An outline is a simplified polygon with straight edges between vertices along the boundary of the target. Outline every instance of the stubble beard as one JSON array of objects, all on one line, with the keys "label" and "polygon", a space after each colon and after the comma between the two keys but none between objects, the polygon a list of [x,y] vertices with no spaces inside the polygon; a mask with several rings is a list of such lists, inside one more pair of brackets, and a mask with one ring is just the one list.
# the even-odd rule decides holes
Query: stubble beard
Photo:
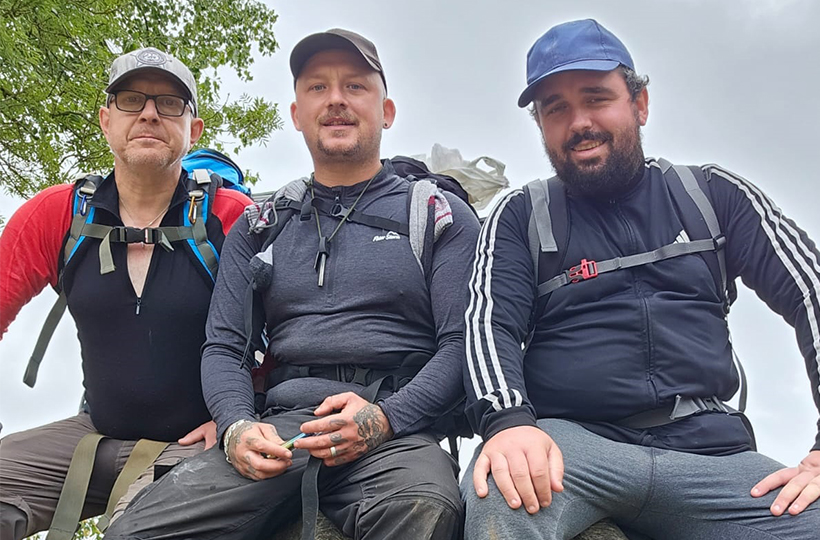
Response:
[{"label": "stubble beard", "polygon": [[[644,161],[644,155],[642,150],[640,125],[636,116],[635,123],[614,134],[607,132],[586,132],[571,139],[558,151],[551,150],[544,139],[544,147],[548,157],[559,178],[564,182],[570,192],[586,197],[600,199],[612,199],[631,189],[632,183]],[[606,158],[595,158],[586,162],[577,163],[570,158],[571,148],[585,140],[600,141],[611,146],[609,154]]]},{"label": "stubble beard", "polygon": [[316,151],[313,155],[318,161],[328,163],[336,163],[340,162],[349,163],[365,163],[373,159],[374,154],[378,160],[380,150],[381,132],[377,131],[376,133],[370,136],[363,136],[360,134],[353,143],[346,146],[336,147],[326,145],[321,137],[317,138]]}]

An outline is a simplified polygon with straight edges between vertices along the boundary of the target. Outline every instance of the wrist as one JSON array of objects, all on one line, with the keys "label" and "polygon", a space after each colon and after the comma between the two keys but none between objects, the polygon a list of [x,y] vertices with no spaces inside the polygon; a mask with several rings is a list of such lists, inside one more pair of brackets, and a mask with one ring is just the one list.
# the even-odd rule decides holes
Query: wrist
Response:
[{"label": "wrist", "polygon": [[231,463],[229,451],[233,438],[236,432],[237,428],[247,423],[252,423],[252,421],[246,419],[242,419],[233,423],[227,428],[223,437],[223,446],[227,462]]}]

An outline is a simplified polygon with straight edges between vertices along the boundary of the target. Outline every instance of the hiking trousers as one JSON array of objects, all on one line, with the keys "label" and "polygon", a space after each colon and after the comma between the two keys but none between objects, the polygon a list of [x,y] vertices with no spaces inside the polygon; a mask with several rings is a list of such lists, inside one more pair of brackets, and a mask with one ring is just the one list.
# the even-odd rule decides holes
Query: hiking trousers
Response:
[{"label": "hiking trousers", "polygon": [[[319,474],[319,499],[321,511],[346,535],[358,540],[417,539],[450,540],[460,538],[463,516],[457,481],[458,467],[454,459],[441,448],[433,436],[421,433],[387,441],[355,462],[337,467],[321,467]],[[185,461],[140,493],[120,519],[109,528],[106,540],[140,539],[207,539],[236,540],[268,539],[280,528],[292,522],[300,512],[302,475],[310,455],[304,450],[293,450],[293,465],[280,476],[260,481],[244,478],[227,462],[222,449],[216,447]],[[299,425],[315,418],[312,407],[274,414],[261,421],[275,425],[280,436],[285,440],[299,433]]]},{"label": "hiking trousers", "polygon": [[807,540],[820,538],[820,501],[814,503],[797,516],[772,516],[769,509],[779,490],[759,498],[750,497],[751,488],[765,476],[785,466],[761,454],[750,451],[722,457],[706,456],[615,442],[595,434],[570,421],[553,419],[540,419],[537,425],[552,437],[563,453],[565,469],[562,493],[554,493],[551,505],[530,516],[523,508],[510,509],[492,480],[489,495],[483,499],[476,497],[472,479],[473,466],[482,446],[478,448],[461,484],[462,494],[466,504],[466,540],[509,538],[554,540],[572,538],[600,519],[611,517],[630,538],[665,540]]},{"label": "hiking trousers", "polygon": [[[0,439],[0,540],[18,540],[50,527],[74,450],[82,437],[97,430],[86,412],[76,416],[29,430],[12,434]],[[104,513],[111,489],[136,442],[105,438],[99,444],[82,515],[83,519]],[[201,452],[204,448],[204,441],[190,446],[171,443],[153,464],[171,467],[185,458]],[[139,490],[153,481],[153,466],[145,470],[131,486],[115,507],[112,519],[116,519]]]}]

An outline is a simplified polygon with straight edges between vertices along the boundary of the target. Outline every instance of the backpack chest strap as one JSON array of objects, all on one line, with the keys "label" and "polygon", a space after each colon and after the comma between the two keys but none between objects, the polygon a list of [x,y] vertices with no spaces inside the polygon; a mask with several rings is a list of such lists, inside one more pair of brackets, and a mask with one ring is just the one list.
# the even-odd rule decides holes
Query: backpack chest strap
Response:
[{"label": "backpack chest strap", "polygon": [[721,236],[716,239],[708,239],[686,242],[680,242],[667,245],[651,251],[623,257],[614,258],[599,262],[584,259],[578,264],[552,278],[538,286],[538,296],[542,297],[564,286],[594,278],[601,274],[658,262],[685,255],[703,252],[721,250],[725,243],[725,238]]}]

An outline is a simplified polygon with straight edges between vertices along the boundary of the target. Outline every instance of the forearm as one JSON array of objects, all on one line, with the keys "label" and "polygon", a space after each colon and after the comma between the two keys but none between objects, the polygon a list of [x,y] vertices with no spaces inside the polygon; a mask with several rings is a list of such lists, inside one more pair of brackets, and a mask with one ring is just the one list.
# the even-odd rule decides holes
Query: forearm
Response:
[{"label": "forearm", "polygon": [[201,374],[202,378],[203,394],[208,408],[217,426],[218,440],[221,444],[225,430],[237,420],[251,420],[255,419],[254,398],[250,369],[242,363],[241,355],[226,347],[214,344],[206,347],[203,353]]},{"label": "forearm", "polygon": [[529,249],[528,234],[529,215],[524,194],[520,192],[513,192],[502,199],[485,222],[478,245],[474,270],[469,282],[470,299],[465,315],[465,347],[467,367],[464,371],[464,384],[467,394],[467,416],[476,432],[486,439],[501,430],[519,425],[535,425],[535,413],[527,399],[523,373],[524,355],[522,344],[526,338],[535,294],[533,264]]}]

